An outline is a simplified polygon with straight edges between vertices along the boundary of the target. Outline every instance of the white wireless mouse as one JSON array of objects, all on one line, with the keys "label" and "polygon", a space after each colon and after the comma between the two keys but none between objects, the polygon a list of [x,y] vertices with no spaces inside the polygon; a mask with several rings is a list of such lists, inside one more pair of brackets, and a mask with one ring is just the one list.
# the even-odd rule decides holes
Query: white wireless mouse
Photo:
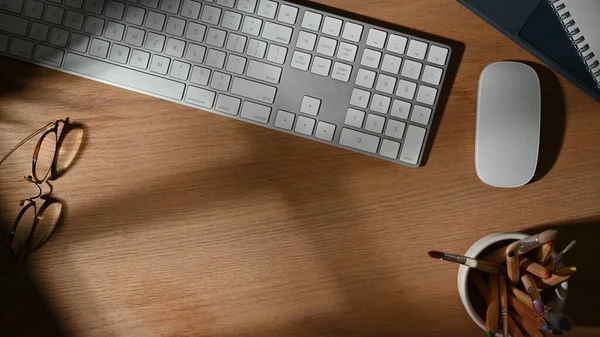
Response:
[{"label": "white wireless mouse", "polygon": [[475,160],[477,175],[484,183],[496,187],[512,188],[524,185],[532,179],[536,170],[539,150],[541,115],[541,96],[539,79],[535,71],[527,65],[516,62],[498,62],[489,65],[484,69],[480,77],[478,92]]}]

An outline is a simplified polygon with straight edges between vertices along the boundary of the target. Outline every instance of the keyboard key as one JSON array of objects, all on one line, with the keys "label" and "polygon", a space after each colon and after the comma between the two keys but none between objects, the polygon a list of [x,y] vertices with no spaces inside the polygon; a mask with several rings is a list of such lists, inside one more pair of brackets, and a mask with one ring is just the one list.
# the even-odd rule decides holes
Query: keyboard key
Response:
[{"label": "keyboard key", "polygon": [[379,91],[392,95],[394,92],[396,82],[396,78],[392,77],[382,74],[380,74],[377,81],[376,90]]},{"label": "keyboard key", "polygon": [[231,54],[230,54],[227,61],[226,70],[233,73],[241,75],[242,74],[243,74],[246,67],[247,59],[243,57]]},{"label": "keyboard key", "polygon": [[379,145],[380,138],[375,136],[360,132],[349,129],[343,128],[341,134],[339,143],[344,146],[363,151],[371,153],[376,153]]},{"label": "keyboard key", "polygon": [[84,29],[84,32],[94,35],[100,36],[102,34],[104,26],[104,20],[96,17],[90,16],[88,16],[86,22]]},{"label": "keyboard key", "polygon": [[231,82],[231,77],[230,75],[218,72],[214,72],[212,78],[210,86],[211,88],[223,91],[225,91],[225,92],[229,90],[229,86]]},{"label": "keyboard key", "polygon": [[383,48],[384,48],[387,36],[387,33],[376,29],[370,29],[367,39],[367,45],[373,47],[382,49]]},{"label": "keyboard key", "polygon": [[274,63],[283,64],[285,63],[285,59],[287,55],[288,50],[287,48],[271,44],[269,47],[269,51],[267,56],[267,60]]},{"label": "keyboard key", "polygon": [[335,132],[336,126],[332,124],[320,121],[319,123],[318,121],[317,129],[315,133],[316,138],[328,141],[332,141],[335,134]]},{"label": "keyboard key", "polygon": [[31,58],[34,46],[32,42],[19,39],[20,38],[13,38],[10,43],[9,54],[17,56],[24,58],[29,59]]},{"label": "keyboard key", "polygon": [[422,85],[419,88],[417,96],[417,101],[423,103],[431,105],[433,105],[435,101],[437,93],[437,89]]},{"label": "keyboard key", "polygon": [[41,19],[44,7],[44,3],[37,1],[33,0],[29,0],[26,5],[24,14],[29,17],[31,17],[37,19]]},{"label": "keyboard key", "polygon": [[69,32],[66,30],[61,29],[54,27],[51,32],[48,42],[53,45],[61,47],[66,47],[67,45],[68,40],[69,36]]},{"label": "keyboard key", "polygon": [[335,62],[334,65],[332,72],[332,78],[343,82],[349,82],[350,77],[352,72],[352,66],[343,63],[337,62]]},{"label": "keyboard key", "polygon": [[148,66],[150,58],[150,54],[146,52],[138,50],[134,50],[132,53],[132,56],[130,61],[130,65],[134,67],[142,69],[146,69]]},{"label": "keyboard key", "polygon": [[94,38],[91,43],[90,48],[90,52],[89,50],[90,55],[102,58],[106,58],[108,53],[108,49],[110,45],[109,42],[102,40]]},{"label": "keyboard key", "polygon": [[427,44],[419,41],[413,40],[411,40],[409,44],[408,50],[406,54],[411,57],[416,58],[422,60],[424,59],[427,51]]},{"label": "keyboard key", "polygon": [[381,148],[379,154],[385,157],[387,157],[393,159],[397,159],[400,148],[400,143],[385,139],[382,142]]},{"label": "keyboard key", "polygon": [[309,54],[297,51],[295,51],[292,58],[291,67],[297,69],[301,70],[306,71],[308,70],[309,66],[312,56]]},{"label": "keyboard key", "polygon": [[247,55],[262,59],[265,55],[267,44],[265,42],[253,39],[250,39],[250,40],[247,51],[246,52]]},{"label": "keyboard key", "polygon": [[214,104],[214,101],[216,94],[215,92],[199,88],[192,86],[188,86],[188,88],[185,99],[186,102],[202,107],[207,108],[212,108]]},{"label": "keyboard key", "polygon": [[348,108],[344,123],[347,125],[352,126],[357,128],[361,128],[362,126],[365,115],[365,112],[358,110],[350,108]]},{"label": "keyboard key", "polygon": [[29,22],[28,20],[20,18],[5,14],[0,11],[0,31],[14,34],[22,36],[26,36],[26,34]]},{"label": "keyboard key", "polygon": [[295,132],[309,136],[311,136],[313,132],[316,121],[313,119],[303,116],[299,116],[296,123]]},{"label": "keyboard key", "polygon": [[439,85],[441,80],[442,73],[442,69],[439,68],[426,65],[423,72],[422,79],[423,82],[435,85]]},{"label": "keyboard key", "polygon": [[156,52],[162,52],[163,50],[165,40],[165,36],[153,33],[154,32],[149,32],[146,41],[145,48]]},{"label": "keyboard key", "polygon": [[407,102],[399,100],[394,100],[394,102],[392,106],[391,115],[402,119],[408,119],[408,116],[411,108],[411,104]]},{"label": "keyboard key", "polygon": [[417,164],[422,149],[426,131],[425,129],[417,126],[409,125],[407,133],[404,143],[400,156],[400,160],[410,164]]},{"label": "keyboard key", "polygon": [[189,64],[175,60],[171,68],[170,72],[170,76],[177,79],[185,81],[188,79],[189,73],[191,67],[190,64]]},{"label": "keyboard key", "polygon": [[186,60],[194,62],[199,64],[203,63],[205,54],[206,53],[206,49],[205,47],[190,43],[188,46],[185,57]]},{"label": "keyboard key", "polygon": [[292,25],[294,25],[296,22],[298,12],[298,8],[286,5],[281,5],[281,6],[277,19],[278,21]]},{"label": "keyboard key", "polygon": [[128,27],[125,38],[125,43],[136,46],[141,47],[144,39],[145,33],[146,32],[142,30],[134,27]]},{"label": "keyboard key", "polygon": [[414,96],[416,89],[416,83],[411,82],[404,80],[400,80],[398,86],[398,88],[396,94],[397,96],[411,100],[415,97]]},{"label": "keyboard key", "polygon": [[23,6],[24,1],[22,0],[0,0],[0,9],[4,10],[18,14],[20,14]]},{"label": "keyboard key", "polygon": [[49,30],[49,26],[36,22],[32,22],[32,25],[30,30],[29,37],[35,40],[44,42],[47,38]]},{"label": "keyboard key", "polygon": [[370,89],[373,88],[375,81],[376,74],[375,72],[360,68],[358,72],[355,84],[362,87]]},{"label": "keyboard key", "polygon": [[402,69],[402,71],[401,75],[412,79],[419,79],[422,67],[422,64],[411,60],[406,60]]},{"label": "keyboard key", "polygon": [[83,5],[83,0],[65,0],[64,2],[66,6],[78,9],[81,9]]},{"label": "keyboard key", "polygon": [[156,13],[158,12],[149,11],[146,20],[145,27],[155,30],[160,31],[162,31],[166,17],[164,14]]},{"label": "keyboard key", "polygon": [[105,35],[106,38],[116,41],[121,41],[123,37],[125,26],[111,21],[107,25]]},{"label": "keyboard key", "polygon": [[235,77],[232,84],[231,93],[247,98],[269,104],[272,104],[274,101],[277,88],[241,78]]},{"label": "keyboard key", "polygon": [[214,25],[218,25],[221,15],[221,10],[222,9],[211,6],[206,5],[208,6],[204,6],[204,9],[201,16],[200,21]]},{"label": "keyboard key", "polygon": [[165,53],[168,55],[173,56],[179,58],[181,58],[183,55],[185,47],[185,43],[184,41],[173,38],[170,37],[167,42],[167,44],[165,48]]},{"label": "keyboard key", "polygon": [[176,14],[179,12],[180,0],[161,0],[161,7],[160,7],[163,12],[167,12],[172,14]]},{"label": "keyboard key", "polygon": [[184,0],[181,11],[181,16],[195,20],[199,18],[201,8],[201,4],[199,2],[190,0]]},{"label": "keyboard key", "polygon": [[276,117],[275,124],[276,127],[290,131],[292,129],[295,118],[295,114],[286,111],[280,110],[279,110]]},{"label": "keyboard key", "polygon": [[239,113],[239,109],[241,105],[241,101],[240,99],[229,96],[223,94],[219,94],[216,105],[215,110],[226,113],[232,115],[236,115]]},{"label": "keyboard key", "polygon": [[358,48],[356,45],[353,45],[345,42],[341,42],[340,45],[337,55],[337,58],[350,62],[354,62],[355,61]]},{"label": "keyboard key", "polygon": [[437,64],[442,66],[445,65],[448,53],[448,49],[433,45],[432,45],[429,52],[427,59],[429,62]]},{"label": "keyboard key", "polygon": [[383,114],[387,114],[391,103],[391,99],[388,97],[383,96],[378,94],[375,94],[371,103],[370,110]]},{"label": "keyboard key", "polygon": [[181,83],[137,71],[72,53],[67,53],[63,67],[68,70],[105,81],[111,83],[133,88],[151,94],[175,100],[181,100],[185,89],[185,85]]},{"label": "keyboard key", "polygon": [[58,25],[60,25],[62,22],[63,17],[64,13],[64,9],[62,8],[51,5],[49,5],[48,7],[47,5],[46,13],[44,17],[44,20],[51,23]]},{"label": "keyboard key", "polygon": [[374,114],[369,114],[366,121],[365,126],[365,130],[370,131],[376,133],[382,133],[385,122],[385,118]]},{"label": "keyboard key", "polygon": [[211,70],[202,67],[196,66],[194,66],[192,72],[190,79],[190,82],[204,86],[207,86],[210,78]]},{"label": "keyboard key", "polygon": [[268,123],[270,118],[271,108],[266,106],[247,101],[244,101],[241,113],[241,117],[261,123],[266,124]]},{"label": "keyboard key", "polygon": [[399,54],[404,54],[407,42],[407,38],[393,34],[392,33],[388,42],[387,47],[386,49],[391,52]]},{"label": "keyboard key", "polygon": [[76,51],[83,53],[86,53],[88,48],[89,42],[89,38],[88,36],[76,33],[73,33],[70,41],[69,48]]},{"label": "keyboard key", "polygon": [[337,41],[333,39],[322,36],[319,40],[317,47],[317,53],[332,57],[334,55],[336,50],[337,45]]},{"label": "keyboard key", "polygon": [[341,30],[343,22],[344,21],[334,18],[330,17],[326,17],[323,24],[322,31],[325,34],[337,37],[340,35]]},{"label": "keyboard key", "polygon": [[314,31],[319,31],[321,23],[322,17],[322,16],[323,15],[308,11],[305,11],[303,20],[302,25],[303,28],[308,29]]},{"label": "keyboard key", "polygon": [[140,0],[140,3],[141,5],[153,8],[158,8],[159,0]]},{"label": "keyboard key", "polygon": [[81,30],[83,26],[83,23],[85,18],[83,14],[81,13],[69,10],[66,15],[65,19],[64,24],[67,28],[70,28],[76,30]]},{"label": "keyboard key", "polygon": [[169,17],[167,21],[166,27],[165,31],[169,34],[175,35],[180,37],[183,36],[184,29],[186,24],[186,21],[173,17]]},{"label": "keyboard key", "polygon": [[208,32],[206,36],[206,44],[220,48],[224,47],[226,35],[226,31],[221,30],[213,28],[209,28]]},{"label": "keyboard key", "polygon": [[321,100],[319,99],[308,96],[304,96],[302,102],[300,110],[300,112],[314,116],[318,115],[321,103]]},{"label": "keyboard key", "polygon": [[258,0],[239,0],[238,3],[237,9],[250,14],[253,14],[256,8],[256,5]]},{"label": "keyboard key", "polygon": [[381,67],[382,71],[394,74],[399,74],[402,61],[403,60],[399,57],[394,56],[387,54],[383,57],[383,61]]},{"label": "keyboard key", "polygon": [[5,35],[1,34],[0,35],[0,52],[5,52],[8,47],[9,37]]},{"label": "keyboard key", "polygon": [[319,57],[315,57],[312,65],[311,72],[318,75],[326,77],[330,75],[329,74],[331,67],[332,62],[331,60]]},{"label": "keyboard key", "polygon": [[359,42],[362,36],[363,26],[361,25],[349,22],[346,22],[344,26],[344,30],[342,36],[345,39],[355,42]]},{"label": "keyboard key", "polygon": [[282,71],[281,68],[264,63],[251,60],[248,65],[248,68],[246,72],[247,76],[252,78],[268,82],[275,84],[279,83]]},{"label": "keyboard key", "polygon": [[259,8],[258,9],[257,14],[260,16],[265,17],[270,19],[274,19],[277,9],[278,4],[276,2],[268,0],[260,0]]},{"label": "keyboard key", "polygon": [[101,15],[103,11],[105,0],[87,0],[85,6],[85,11],[93,13],[99,15]]},{"label": "keyboard key", "polygon": [[61,50],[49,47],[42,45],[37,45],[34,56],[34,60],[49,65],[56,67],[60,67],[63,59],[64,52]]},{"label": "keyboard key", "polygon": [[366,108],[368,105],[370,97],[370,92],[355,88],[353,91],[350,102],[350,104],[361,108]]},{"label": "keyboard key", "polygon": [[105,16],[117,20],[121,20],[123,17],[124,12],[125,8],[125,4],[115,1],[110,0],[112,1],[108,1],[105,11]]},{"label": "keyboard key", "polygon": [[376,69],[380,67],[379,66],[382,54],[379,52],[369,49],[365,49],[363,52],[362,61],[361,59],[361,64],[368,67]]},{"label": "keyboard key", "polygon": [[297,41],[296,47],[302,49],[309,51],[313,51],[316,43],[317,35],[309,33],[304,31],[300,31],[299,34]]},{"label": "keyboard key", "polygon": [[225,63],[226,53],[213,49],[209,49],[209,50],[206,57],[206,62],[205,64],[209,66],[214,68],[221,69],[223,68]]},{"label": "keyboard key", "polygon": [[412,112],[411,117],[411,121],[421,124],[426,125],[428,126],[432,111],[430,108],[423,107],[419,105],[415,105]]},{"label": "keyboard key", "polygon": [[220,5],[230,8],[233,8],[235,3],[235,0],[217,0],[217,4]]},{"label": "keyboard key", "polygon": [[186,33],[186,38],[200,43],[203,41],[206,29],[206,26],[198,24],[193,22],[189,22],[188,27]]},{"label": "keyboard key", "polygon": [[259,19],[248,16],[246,16],[243,23],[242,30],[243,33],[255,36],[258,36],[260,32],[262,25],[263,21]]},{"label": "keyboard key", "polygon": [[264,26],[262,37],[268,40],[278,42],[285,44],[289,44],[292,36],[293,29],[288,27],[277,24],[270,22],[266,22]]},{"label": "keyboard key", "polygon": [[226,47],[227,50],[233,51],[241,54],[244,50],[246,45],[247,38],[245,36],[234,34],[235,33],[230,33],[228,39]]},{"label": "keyboard key", "polygon": [[240,28],[242,17],[242,15],[240,14],[229,11],[225,11],[223,17],[221,24],[222,27],[233,30],[237,30]]},{"label": "keyboard key", "polygon": [[126,64],[128,59],[130,49],[127,47],[121,45],[115,44],[114,43],[110,51],[109,59],[116,62],[124,64]]},{"label": "keyboard key", "polygon": [[386,128],[385,135],[389,137],[395,138],[399,140],[403,139],[405,129],[406,127],[406,123],[405,123],[391,119],[389,119]]}]

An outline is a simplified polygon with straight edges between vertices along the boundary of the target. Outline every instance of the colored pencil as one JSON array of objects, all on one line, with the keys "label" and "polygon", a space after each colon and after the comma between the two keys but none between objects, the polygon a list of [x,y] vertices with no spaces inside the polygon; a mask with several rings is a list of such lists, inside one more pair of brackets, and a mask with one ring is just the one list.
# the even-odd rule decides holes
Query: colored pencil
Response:
[{"label": "colored pencil", "polygon": [[542,246],[538,251],[537,255],[536,256],[536,261],[540,264],[544,265],[549,261],[552,250],[553,242],[551,241]]},{"label": "colored pencil", "polygon": [[498,329],[499,313],[499,283],[497,274],[490,274],[489,277],[490,300],[487,307],[486,318],[486,330],[489,337],[494,337]]},{"label": "colored pencil", "polygon": [[500,306],[502,318],[502,324],[503,324],[502,328],[504,336],[508,336],[508,320],[507,287],[507,283],[505,275],[501,274],[499,276],[498,274],[499,288]]},{"label": "colored pencil", "polygon": [[551,277],[551,273],[543,266],[530,260],[525,257],[521,256],[519,264],[520,268],[521,268],[538,277],[543,279],[547,279]]}]

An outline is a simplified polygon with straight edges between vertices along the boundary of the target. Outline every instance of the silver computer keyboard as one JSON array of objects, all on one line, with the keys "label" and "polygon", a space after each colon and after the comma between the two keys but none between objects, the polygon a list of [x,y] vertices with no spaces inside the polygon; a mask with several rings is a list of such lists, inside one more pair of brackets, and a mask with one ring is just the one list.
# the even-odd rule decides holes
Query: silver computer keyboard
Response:
[{"label": "silver computer keyboard", "polygon": [[413,167],[419,166],[443,85],[451,52],[449,46],[281,0],[0,0],[0,54],[172,101],[310,139]]}]

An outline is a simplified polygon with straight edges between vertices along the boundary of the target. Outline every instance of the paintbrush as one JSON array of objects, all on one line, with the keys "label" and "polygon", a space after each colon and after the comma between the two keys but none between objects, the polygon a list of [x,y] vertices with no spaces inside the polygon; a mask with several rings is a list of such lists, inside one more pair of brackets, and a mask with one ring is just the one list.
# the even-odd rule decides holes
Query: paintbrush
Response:
[{"label": "paintbrush", "polygon": [[452,254],[439,251],[430,251],[428,253],[430,257],[459,264],[464,265],[471,268],[481,270],[486,272],[498,274],[501,273],[505,273],[505,268],[499,265],[492,263],[472,258],[465,256]]},{"label": "paintbrush", "polygon": [[572,240],[570,244],[559,253],[555,256],[547,266],[548,271],[554,271],[557,265],[562,259],[565,254],[576,244],[576,240]]}]

